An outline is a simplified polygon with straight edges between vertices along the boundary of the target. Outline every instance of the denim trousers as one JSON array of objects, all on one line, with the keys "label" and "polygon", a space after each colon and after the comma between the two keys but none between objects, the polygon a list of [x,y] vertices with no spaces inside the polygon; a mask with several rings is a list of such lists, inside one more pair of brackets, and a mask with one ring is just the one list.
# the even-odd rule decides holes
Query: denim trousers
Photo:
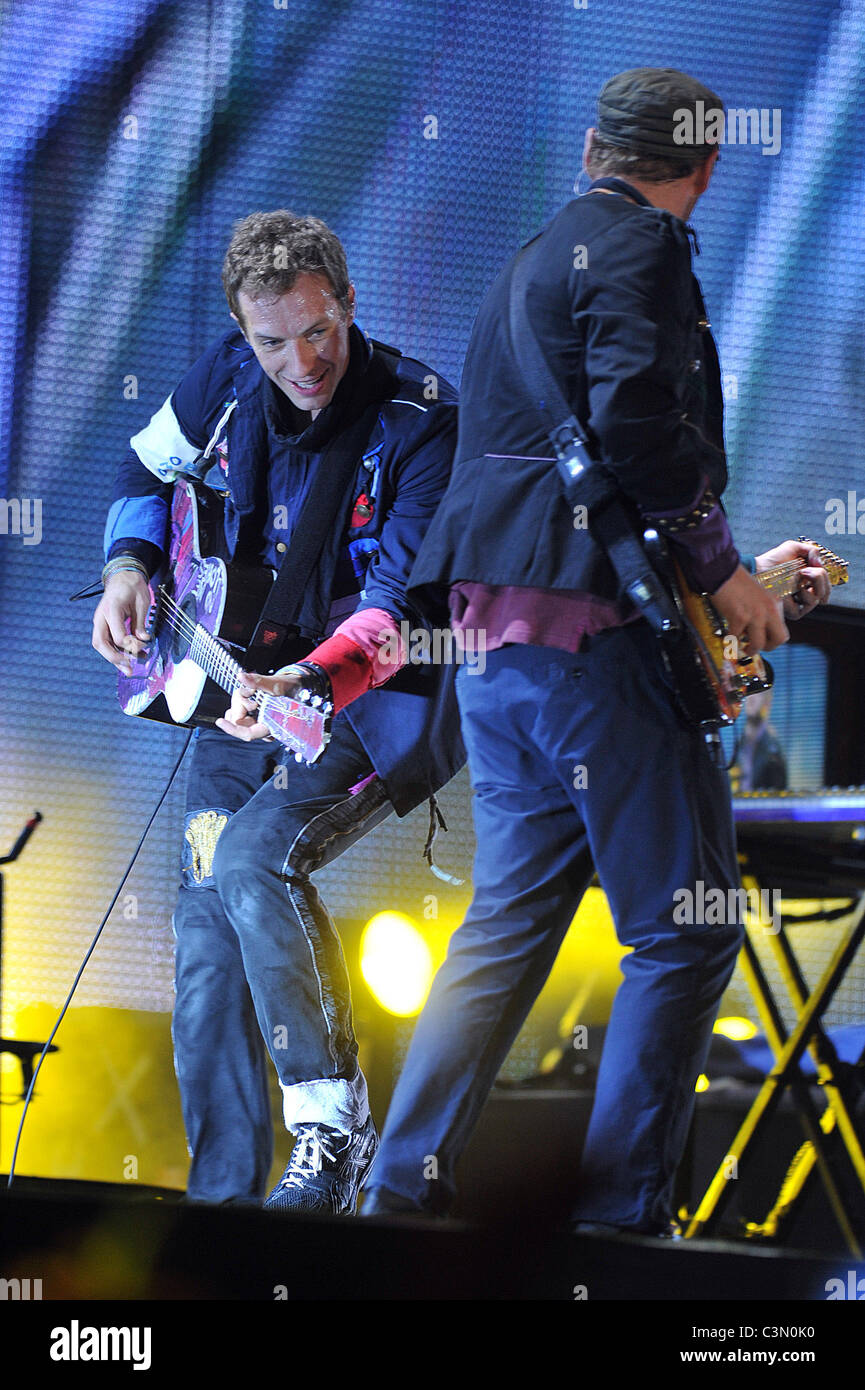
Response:
[{"label": "denim trousers", "polygon": [[346,1130],[366,1120],[368,1104],[352,1026],[349,979],[337,931],[309,876],[382,821],[393,808],[349,722],[337,715],[326,752],[313,767],[279,760],[279,745],[262,741],[246,743],[215,729],[196,730],[188,776],[182,882],[173,921],[176,940],[174,1054],[191,1162],[187,1198],[211,1202],[257,1202],[263,1197],[274,1152],[267,1063],[269,1053],[282,1087],[286,1127],[294,1131],[303,1122],[321,1122]]},{"label": "denim trousers", "polygon": [[594,869],[609,900],[620,944],[629,948],[610,1017],[578,1183],[574,1218],[659,1231],[670,1218],[673,1181],[693,1111],[695,1083],[704,1064],[719,1000],[731,974],[744,933],[739,922],[679,924],[677,889],[737,888],[739,881],[729,788],[701,737],[678,713],[653,634],[641,620],[588,640],[576,656],[557,648],[511,645],[488,653],[485,673],[460,669],[457,686],[473,790],[477,846],[471,907],[453,937],[419,1020],[391,1104],[368,1189],[394,1194],[419,1209],[446,1214],[455,1196],[454,1171],[495,1078],[545,981]]}]

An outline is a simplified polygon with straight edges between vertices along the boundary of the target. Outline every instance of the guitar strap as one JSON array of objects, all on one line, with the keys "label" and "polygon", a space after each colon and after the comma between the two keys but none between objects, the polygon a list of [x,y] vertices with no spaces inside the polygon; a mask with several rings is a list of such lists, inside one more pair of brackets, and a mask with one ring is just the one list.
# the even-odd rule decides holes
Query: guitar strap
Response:
[{"label": "guitar strap", "polygon": [[342,525],[347,518],[351,486],[364,447],[369,439],[382,403],[396,377],[385,359],[401,355],[395,350],[375,342],[371,360],[359,386],[368,402],[356,419],[337,433],[323,452],[291,536],[290,544],[262,610],[245,658],[247,669],[268,671],[278,663],[300,659],[300,651],[292,652],[287,644],[300,640],[298,620],[308,586],[334,528]]},{"label": "guitar strap", "polygon": [[585,506],[591,532],[605,551],[615,573],[622,594],[628,597],[648,620],[655,631],[664,634],[681,628],[681,621],[674,604],[646,554],[639,531],[625,503],[624,496],[612,473],[593,457],[587,437],[551,371],[534,330],[527,308],[527,291],[539,237],[534,238],[519,253],[512,273],[509,306],[511,345],[532,402],[545,422],[566,498],[571,507]]}]

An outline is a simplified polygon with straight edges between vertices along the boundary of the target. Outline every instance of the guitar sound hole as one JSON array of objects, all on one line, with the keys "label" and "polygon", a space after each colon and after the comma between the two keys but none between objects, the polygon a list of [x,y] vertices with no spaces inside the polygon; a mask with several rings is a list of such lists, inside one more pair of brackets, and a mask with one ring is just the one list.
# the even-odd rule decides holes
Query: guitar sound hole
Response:
[{"label": "guitar sound hole", "polygon": [[171,636],[171,659],[177,665],[187,656],[191,643],[192,634],[197,622],[197,610],[194,592],[186,595],[179,606],[187,621],[181,620],[181,625],[172,627]]}]

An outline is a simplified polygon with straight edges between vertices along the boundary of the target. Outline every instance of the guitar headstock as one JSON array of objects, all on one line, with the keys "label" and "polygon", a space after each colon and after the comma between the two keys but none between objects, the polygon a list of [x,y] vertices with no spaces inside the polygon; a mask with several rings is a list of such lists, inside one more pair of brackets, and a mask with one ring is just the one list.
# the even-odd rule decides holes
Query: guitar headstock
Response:
[{"label": "guitar headstock", "polygon": [[849,564],[826,547],[804,536],[800,536],[798,540],[817,550],[821,561],[829,576],[831,585],[835,586],[847,583],[849,579]]},{"label": "guitar headstock", "polygon": [[266,696],[259,704],[258,719],[268,727],[273,736],[287,747],[297,761],[311,765],[320,757],[331,737],[332,703],[305,688],[297,691],[294,696]]}]

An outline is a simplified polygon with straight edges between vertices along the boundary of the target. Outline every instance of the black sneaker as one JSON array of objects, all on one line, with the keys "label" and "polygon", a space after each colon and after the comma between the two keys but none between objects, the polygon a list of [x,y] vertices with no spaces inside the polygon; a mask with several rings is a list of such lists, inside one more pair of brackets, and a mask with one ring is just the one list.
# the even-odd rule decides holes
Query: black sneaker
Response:
[{"label": "black sneaker", "polygon": [[413,1216],[422,1218],[430,1214],[409,1199],[400,1196],[384,1188],[374,1188],[365,1193],[361,1212],[361,1216]]},{"label": "black sneaker", "polygon": [[264,1201],[264,1208],[305,1212],[321,1212],[334,1215],[355,1213],[360,1188],[369,1172],[379,1146],[378,1136],[370,1115],[363,1126],[348,1134],[323,1124],[306,1124],[299,1126],[291,1158],[279,1183]]},{"label": "black sneaker", "polygon": [[609,1223],[603,1223],[584,1221],[578,1221],[571,1226],[574,1233],[580,1235],[632,1235],[649,1236],[661,1239],[679,1240],[683,1239],[682,1229],[676,1221],[671,1221],[662,1227],[656,1226],[648,1227],[626,1226]]}]

